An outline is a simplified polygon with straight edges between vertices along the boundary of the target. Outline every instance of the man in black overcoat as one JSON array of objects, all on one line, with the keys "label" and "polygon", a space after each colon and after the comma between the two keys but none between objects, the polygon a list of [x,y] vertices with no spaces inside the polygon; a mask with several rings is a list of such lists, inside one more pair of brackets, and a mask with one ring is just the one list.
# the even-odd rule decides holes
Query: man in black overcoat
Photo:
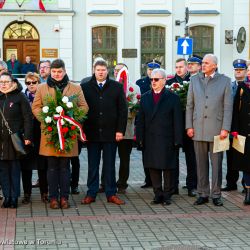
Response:
[{"label": "man in black overcoat", "polygon": [[82,204],[89,204],[94,202],[99,188],[99,169],[101,154],[103,155],[103,164],[105,193],[108,201],[121,206],[125,202],[116,196],[117,186],[116,188],[115,162],[117,146],[117,142],[123,139],[126,128],[128,111],[126,99],[123,89],[123,86],[114,80],[109,79],[108,74],[107,63],[104,61],[97,61],[94,66],[94,73],[90,81],[82,85],[82,89],[89,108],[88,117],[84,124],[84,127],[87,139],[88,163],[88,178],[87,183],[88,189],[86,197],[82,200]]},{"label": "man in black overcoat", "polygon": [[[141,101],[136,130],[137,134],[137,141],[143,148],[144,167],[149,170],[155,196],[151,204],[161,204],[168,205],[172,203],[170,199],[174,188],[174,172],[176,168],[177,154],[177,149],[182,143],[183,130],[182,113],[181,106],[179,97],[165,88],[166,74],[165,70],[161,69],[154,69],[151,75],[152,85],[152,90],[143,95]],[[163,174],[164,186],[162,186],[162,176]]]},{"label": "man in black overcoat", "polygon": [[[161,63],[158,61],[154,59],[146,63],[147,67],[147,76],[140,79],[136,81],[136,86],[137,84],[140,88],[141,95],[142,95],[148,91],[151,90],[151,82],[150,80],[152,71],[157,68],[159,68],[161,67]],[[145,177],[145,183],[140,187],[143,188],[147,188],[152,187],[152,183],[150,177],[149,170],[145,168],[142,169],[144,169]],[[144,166],[144,163],[143,164]]]}]

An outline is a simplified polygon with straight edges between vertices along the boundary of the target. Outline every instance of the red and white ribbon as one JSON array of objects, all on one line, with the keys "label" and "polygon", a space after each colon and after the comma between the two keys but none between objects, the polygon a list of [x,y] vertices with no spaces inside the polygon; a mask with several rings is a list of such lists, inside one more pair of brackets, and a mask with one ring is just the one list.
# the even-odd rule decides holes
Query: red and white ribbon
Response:
[{"label": "red and white ribbon", "polygon": [[79,123],[72,118],[68,116],[64,115],[64,110],[63,110],[58,114],[54,115],[54,119],[57,120],[57,127],[59,139],[60,147],[61,150],[64,150],[65,148],[65,139],[62,130],[62,121],[63,119],[70,123],[72,125],[76,126],[78,129],[80,133],[80,140],[84,142],[85,140],[86,142],[86,136],[83,131],[80,123]]}]

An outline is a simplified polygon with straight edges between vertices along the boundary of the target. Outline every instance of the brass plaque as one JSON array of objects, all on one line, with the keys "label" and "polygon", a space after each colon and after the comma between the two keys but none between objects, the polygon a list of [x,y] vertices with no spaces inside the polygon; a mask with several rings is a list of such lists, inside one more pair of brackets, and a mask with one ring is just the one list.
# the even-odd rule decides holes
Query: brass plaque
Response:
[{"label": "brass plaque", "polygon": [[45,58],[58,58],[58,49],[54,48],[42,48],[42,57]]},{"label": "brass plaque", "polygon": [[125,58],[137,58],[137,49],[122,49],[122,57]]}]

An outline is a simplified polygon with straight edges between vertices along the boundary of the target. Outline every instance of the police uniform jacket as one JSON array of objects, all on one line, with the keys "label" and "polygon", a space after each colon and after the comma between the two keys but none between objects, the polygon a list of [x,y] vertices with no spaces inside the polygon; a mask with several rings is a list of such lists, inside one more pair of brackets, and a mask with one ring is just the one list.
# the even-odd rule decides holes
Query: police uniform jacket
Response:
[{"label": "police uniform jacket", "polygon": [[142,95],[151,89],[151,82],[149,77],[148,76],[144,78],[142,78],[136,81],[136,83],[140,88],[141,93]]},{"label": "police uniform jacket", "polygon": [[116,137],[116,132],[120,132],[125,134],[126,127],[127,121],[128,111],[126,99],[123,88],[121,84],[111,79],[107,78],[105,84],[101,90],[97,84],[94,74],[90,81],[82,85],[81,86],[85,97],[89,107],[88,117],[84,124],[85,133],[88,141],[93,142],[114,142]]}]

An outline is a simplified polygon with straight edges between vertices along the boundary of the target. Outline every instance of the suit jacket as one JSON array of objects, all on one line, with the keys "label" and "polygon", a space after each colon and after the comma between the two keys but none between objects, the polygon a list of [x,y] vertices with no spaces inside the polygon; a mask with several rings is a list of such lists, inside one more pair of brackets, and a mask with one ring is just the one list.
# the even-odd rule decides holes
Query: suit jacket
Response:
[{"label": "suit jacket", "polygon": [[[45,104],[44,102],[44,98],[48,95],[54,96],[55,98],[55,89],[51,87],[46,83],[42,83],[41,85],[40,83],[36,92],[34,100],[32,104],[32,111],[37,120],[41,122],[41,130],[43,130],[43,122],[41,119],[40,114],[42,110],[42,108]],[[70,152],[66,153],[61,153],[55,152],[55,148],[48,146],[46,146],[47,142],[47,136],[42,132],[41,134],[40,151],[39,150],[40,155],[47,156],[71,157],[78,156],[78,144],[76,140],[76,142],[73,147],[73,148]],[[80,86],[69,82],[63,91],[63,96],[68,96],[77,95],[78,97],[78,106],[82,109],[87,113],[88,109],[88,106],[85,99]]]},{"label": "suit jacket", "polygon": [[94,74],[90,81],[82,85],[81,86],[85,96],[87,102],[89,107],[88,118],[84,124],[85,131],[88,141],[95,142],[115,142],[116,131],[125,134],[126,127],[127,121],[128,111],[126,99],[123,88],[121,84],[115,81],[108,78],[102,89],[101,90],[97,84]]},{"label": "suit jacket", "polygon": [[203,73],[199,73],[199,74],[192,76],[189,87],[187,99],[186,114],[186,129],[190,128],[194,128],[194,135],[193,140],[197,141],[201,141],[214,142],[214,135],[219,135],[221,130],[226,130],[230,131],[231,125],[232,114],[233,100],[232,93],[231,82],[230,78],[218,73],[215,74],[214,77],[206,80]]},{"label": "suit jacket", "polygon": [[182,123],[182,114],[180,100],[178,96],[165,88],[161,96],[159,101],[155,106],[153,99],[152,91],[149,91],[142,96],[136,129],[137,141],[142,142],[143,146],[144,167],[146,168],[163,169],[174,169],[177,164],[177,153],[176,146],[182,144],[182,138],[183,132]]}]

